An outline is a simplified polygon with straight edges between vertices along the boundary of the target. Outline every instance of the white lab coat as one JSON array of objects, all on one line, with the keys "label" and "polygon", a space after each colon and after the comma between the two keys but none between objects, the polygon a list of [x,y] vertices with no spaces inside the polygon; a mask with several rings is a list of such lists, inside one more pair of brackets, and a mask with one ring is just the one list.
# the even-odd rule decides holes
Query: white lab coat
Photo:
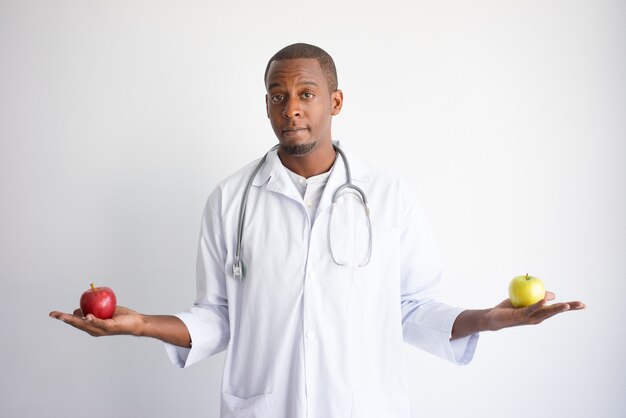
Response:
[{"label": "white lab coat", "polygon": [[[256,177],[249,196],[243,241],[245,279],[241,282],[232,275],[240,203],[245,185],[257,162],[252,163],[221,183],[209,197],[203,217],[199,247],[196,302],[193,308],[178,315],[188,327],[194,346],[190,349],[166,345],[171,360],[181,368],[227,349],[223,375],[221,418],[409,418],[409,399],[405,368],[403,341],[459,364],[466,364],[472,359],[478,335],[454,341],[449,340],[453,322],[462,309],[450,307],[438,301],[442,267],[427,220],[412,194],[396,179],[348,156],[354,183],[364,190],[369,200],[373,233],[371,260],[365,268],[337,266],[331,259],[328,242],[330,205],[334,191],[346,181],[344,164],[339,154],[325,189],[312,227],[301,197],[273,151]],[[351,228],[344,233],[352,237],[341,245],[367,245],[367,228]]]}]

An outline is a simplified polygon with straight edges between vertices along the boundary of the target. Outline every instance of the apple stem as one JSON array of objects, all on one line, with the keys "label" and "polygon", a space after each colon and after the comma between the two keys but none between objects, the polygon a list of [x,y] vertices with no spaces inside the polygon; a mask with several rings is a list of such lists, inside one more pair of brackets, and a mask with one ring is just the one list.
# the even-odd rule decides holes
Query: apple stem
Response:
[{"label": "apple stem", "polygon": [[94,283],[92,283],[90,284],[92,291],[95,291],[95,288]]},{"label": "apple stem", "polygon": [[528,280],[529,280],[529,277],[527,272],[526,275],[525,279]]}]

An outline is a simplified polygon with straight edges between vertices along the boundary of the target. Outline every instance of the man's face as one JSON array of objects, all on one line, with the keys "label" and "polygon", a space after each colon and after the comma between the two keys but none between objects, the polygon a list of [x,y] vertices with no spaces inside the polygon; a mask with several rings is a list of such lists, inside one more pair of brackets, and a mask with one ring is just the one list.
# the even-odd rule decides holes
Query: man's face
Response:
[{"label": "man's face", "polygon": [[328,85],[322,70],[317,60],[312,58],[278,60],[272,62],[269,68],[266,81],[266,105],[268,118],[283,150],[290,155],[305,155],[314,150],[320,144],[331,142],[331,124],[332,116],[338,114],[341,108],[342,100],[342,91],[329,92]]}]

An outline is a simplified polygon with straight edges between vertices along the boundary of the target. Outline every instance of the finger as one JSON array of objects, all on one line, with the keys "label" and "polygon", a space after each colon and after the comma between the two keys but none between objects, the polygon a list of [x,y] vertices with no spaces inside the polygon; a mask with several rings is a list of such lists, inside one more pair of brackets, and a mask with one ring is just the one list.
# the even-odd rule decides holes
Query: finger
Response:
[{"label": "finger", "polygon": [[113,335],[117,333],[115,327],[116,323],[114,319],[101,319],[92,314],[88,314],[85,318],[87,322],[89,322],[93,328],[97,330],[99,335]]},{"label": "finger", "polygon": [[59,320],[75,328],[85,332],[92,336],[101,336],[106,335],[108,331],[102,322],[103,321],[90,315],[87,317],[83,317],[81,311],[76,309],[75,314],[78,310],[78,315],[54,311],[49,314],[52,318]]},{"label": "finger", "polygon": [[51,311],[49,314],[50,317],[56,319],[60,319],[60,316],[63,315],[63,312],[57,311]]},{"label": "finger", "polygon": [[580,309],[584,309],[588,306],[586,305],[580,301],[576,300],[576,301],[569,302],[565,302],[568,304],[571,311],[576,311]]},{"label": "finger", "polygon": [[533,304],[521,309],[524,309],[525,311],[526,316],[529,317],[533,316],[536,312],[542,310],[546,305],[547,307],[547,299],[545,296],[544,298]]},{"label": "finger", "polygon": [[66,322],[73,317],[77,316],[75,315],[58,311],[53,311],[49,313],[49,316],[54,319],[60,320]]},{"label": "finger", "polygon": [[569,306],[570,304],[570,310],[576,310],[585,309],[586,307],[586,306],[583,302],[577,301],[568,302]]},{"label": "finger", "polygon": [[582,302],[578,301],[574,301],[572,302],[557,303],[550,305],[546,305],[532,313],[528,319],[530,324],[538,324],[556,315],[567,311],[571,311],[585,309],[586,305]]},{"label": "finger", "polygon": [[544,298],[546,301],[550,301],[555,299],[555,297],[556,297],[554,293],[546,290]]},{"label": "finger", "polygon": [[558,304],[547,305],[542,309],[537,311],[532,315],[530,319],[530,323],[538,324],[553,316],[571,309],[570,305],[567,303],[556,303]]},{"label": "finger", "polygon": [[104,328],[104,320],[101,319],[92,314],[87,314],[85,317],[86,320],[90,322],[93,326],[95,326],[99,328]]},{"label": "finger", "polygon": [[88,322],[83,317],[71,314],[60,312],[50,312],[50,316],[55,319],[59,320],[81,330],[88,332],[90,327]]},{"label": "finger", "polygon": [[587,306],[583,303],[578,301],[572,302],[566,302],[549,305],[546,305],[545,312],[550,313],[553,311],[556,313],[567,311],[578,310],[583,309]]},{"label": "finger", "polygon": [[529,324],[527,325],[537,324],[543,321],[546,317],[551,316],[553,311],[557,311],[562,308],[562,304],[558,304],[548,305],[546,298],[544,298],[533,304],[526,307],[516,309],[520,324]]},{"label": "finger", "polygon": [[81,309],[76,309],[73,311],[73,315],[78,316],[82,318],[84,318],[84,314],[83,314]]}]

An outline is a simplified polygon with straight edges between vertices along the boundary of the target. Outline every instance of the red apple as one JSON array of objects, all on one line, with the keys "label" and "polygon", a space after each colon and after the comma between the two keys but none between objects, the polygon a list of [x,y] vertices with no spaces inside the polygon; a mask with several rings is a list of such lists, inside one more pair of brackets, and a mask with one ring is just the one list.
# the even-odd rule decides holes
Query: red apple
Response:
[{"label": "red apple", "polygon": [[80,308],[84,315],[91,314],[101,319],[108,319],[113,317],[116,307],[116,297],[112,289],[108,287],[95,287],[93,283],[91,283],[91,287],[83,293],[80,299]]}]

